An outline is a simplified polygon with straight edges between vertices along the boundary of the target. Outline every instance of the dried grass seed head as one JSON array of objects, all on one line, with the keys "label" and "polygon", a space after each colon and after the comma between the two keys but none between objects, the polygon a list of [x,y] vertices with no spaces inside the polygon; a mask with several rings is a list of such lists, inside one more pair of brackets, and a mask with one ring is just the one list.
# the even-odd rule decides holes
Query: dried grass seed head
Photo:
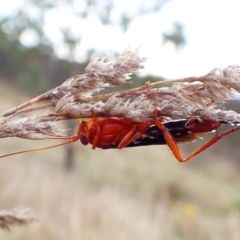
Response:
[{"label": "dried grass seed head", "polygon": [[90,63],[85,70],[85,74],[74,76],[66,80],[62,85],[55,89],[52,93],[52,99],[55,104],[63,97],[68,97],[73,96],[80,100],[85,101],[94,94],[107,87],[118,86],[116,85],[128,84],[129,76],[137,71],[142,68],[142,65],[146,58],[139,57],[138,52],[134,51],[126,50],[119,57],[112,61],[108,62],[104,62],[104,58],[97,57],[94,61]]},{"label": "dried grass seed head", "polygon": [[41,114],[26,118],[14,118],[0,119],[2,127],[0,130],[0,136],[15,136],[36,139],[34,138],[43,139],[44,135],[55,136],[62,136],[62,132],[55,128],[54,122],[60,119],[79,118],[87,118],[92,117],[92,110],[96,116],[115,117],[124,117],[136,121],[147,121],[153,119],[154,115],[154,108],[159,109],[159,118],[173,119],[186,118],[184,119],[195,118],[209,119],[217,121],[236,122],[240,121],[239,113],[229,110],[223,110],[220,104],[224,101],[234,98],[233,92],[240,93],[240,66],[230,66],[224,69],[215,69],[203,76],[162,81],[148,84],[137,88],[105,94],[99,94],[98,91],[104,88],[128,83],[129,75],[139,70],[146,59],[140,58],[137,51],[127,50],[115,60],[110,62],[104,62],[103,58],[98,58],[88,65],[84,74],[71,77],[60,86],[34,99],[29,101],[29,104],[23,104],[21,108],[16,108],[8,114],[13,114],[16,109],[18,111],[29,105],[44,101],[50,100],[55,107],[54,112]]},{"label": "dried grass seed head", "polygon": [[[229,67],[223,70],[215,69],[205,76],[174,80],[173,84],[167,87],[156,88],[157,83],[149,84],[148,87],[134,90],[134,89],[113,93],[107,100],[103,101],[91,102],[91,101],[83,103],[81,98],[76,97],[67,97],[60,99],[60,100],[56,107],[56,112],[60,114],[73,116],[73,118],[86,117],[91,117],[92,109],[97,116],[125,117],[137,121],[147,121],[154,117],[153,110],[155,106],[159,111],[159,117],[164,118],[170,118],[174,119],[181,118],[201,118],[224,121],[224,115],[226,115],[225,121],[230,121],[239,119],[238,113],[231,111],[222,111],[223,115],[218,112],[219,105],[215,105],[232,98],[232,91],[240,91],[240,85],[239,68]],[[227,75],[230,79],[225,79]],[[230,77],[232,73],[234,77]]]},{"label": "dried grass seed head", "polygon": [[10,230],[11,227],[14,226],[19,226],[26,225],[33,222],[37,221],[38,219],[34,213],[29,208],[23,207],[19,207],[11,210],[1,210],[0,213],[0,228]]},{"label": "dried grass seed head", "polygon": [[4,118],[0,118],[0,138],[11,137],[16,137],[37,140],[45,139],[44,135],[45,136],[57,136],[61,137],[65,131],[66,130],[59,130],[54,121],[45,121],[43,120],[48,113],[44,113],[46,114],[35,114],[29,117],[20,118],[8,117]]}]

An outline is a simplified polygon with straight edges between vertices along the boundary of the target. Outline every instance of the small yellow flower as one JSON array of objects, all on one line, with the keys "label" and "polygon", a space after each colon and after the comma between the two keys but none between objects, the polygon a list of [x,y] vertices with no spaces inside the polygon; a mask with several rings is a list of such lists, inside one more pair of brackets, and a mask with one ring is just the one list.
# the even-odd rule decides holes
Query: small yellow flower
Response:
[{"label": "small yellow flower", "polygon": [[184,213],[189,216],[192,217],[196,216],[197,212],[197,206],[191,203],[186,203],[184,207]]}]

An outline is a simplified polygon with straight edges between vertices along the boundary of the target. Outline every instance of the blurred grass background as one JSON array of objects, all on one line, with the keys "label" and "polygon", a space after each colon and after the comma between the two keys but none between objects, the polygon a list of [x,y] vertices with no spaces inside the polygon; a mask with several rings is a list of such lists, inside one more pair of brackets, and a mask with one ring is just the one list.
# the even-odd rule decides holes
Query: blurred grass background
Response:
[{"label": "blurred grass background", "polygon": [[[239,132],[225,138],[189,162],[182,165],[176,161],[166,146],[159,146],[117,150],[91,150],[91,146],[83,146],[78,143],[50,150],[23,154],[5,158],[0,160],[0,209],[11,209],[21,205],[31,207],[39,217],[39,222],[22,227],[13,227],[10,231],[0,230],[0,239],[9,240],[63,240],[67,239],[76,240],[140,239],[189,240],[236,240],[240,239],[240,187]],[[109,43],[114,43],[119,35],[119,44],[123,42],[135,19],[148,19],[149,15],[157,16],[169,1],[136,1],[136,8],[127,5],[125,10],[114,1],[71,0],[67,1],[35,0],[10,1],[0,7],[0,111],[2,112],[60,84],[70,76],[83,73],[88,62],[100,52],[111,59],[115,57],[125,48],[130,46],[130,40],[116,49]],[[174,46],[170,51],[179,51],[187,42],[183,25],[178,22],[172,23],[170,31],[162,32],[162,22],[156,22],[151,25],[162,38],[159,48]],[[51,145],[49,141],[34,141],[19,139],[1,139],[0,155],[26,149]],[[142,76],[133,75],[133,86],[144,84],[147,80],[154,81],[163,80],[161,76],[146,75]],[[196,143],[182,145],[184,156],[204,142],[200,140]],[[84,27],[82,20],[90,23],[93,18],[98,20],[98,28]],[[141,39],[134,40],[141,45],[148,34],[143,31]],[[85,35],[93,34],[90,45],[86,45]],[[227,106],[239,111],[238,102]],[[187,34],[197,36],[198,29]],[[205,49],[203,62],[210,49]],[[107,34],[106,29],[111,29],[111,35]],[[183,9],[192,10],[183,5]],[[50,25],[50,32],[45,29]],[[58,36],[58,41],[51,36]],[[46,21],[51,14],[50,21]],[[223,25],[220,32],[224,32]],[[153,42],[147,41],[147,45]],[[156,67],[159,63],[155,62]]]},{"label": "blurred grass background", "polygon": [[[0,164],[0,209],[10,209],[21,205],[29,207],[36,211],[40,221],[23,227],[12,227],[11,232],[4,230],[0,230],[0,239],[12,240],[49,239],[56,239],[60,240],[69,239],[105,239],[182,239],[186,240],[199,239],[240,239],[240,197],[239,193],[240,185],[239,171],[234,162],[208,152],[208,161],[212,164],[198,164],[200,160],[182,164],[178,163],[171,154],[166,146],[157,146],[118,150],[91,150],[90,146],[83,146],[79,143],[73,144],[76,162],[75,168],[71,171],[66,171],[62,165],[62,157],[64,153],[64,147],[50,150],[23,154],[1,159]],[[0,154],[20,150],[51,144],[47,142],[16,139],[1,139],[1,145]],[[11,99],[5,96],[0,99],[2,110],[12,104],[16,105],[16,101],[29,98],[18,93],[18,99]],[[13,87],[8,89],[13,97],[18,91]],[[5,90],[3,85],[0,90]]]}]

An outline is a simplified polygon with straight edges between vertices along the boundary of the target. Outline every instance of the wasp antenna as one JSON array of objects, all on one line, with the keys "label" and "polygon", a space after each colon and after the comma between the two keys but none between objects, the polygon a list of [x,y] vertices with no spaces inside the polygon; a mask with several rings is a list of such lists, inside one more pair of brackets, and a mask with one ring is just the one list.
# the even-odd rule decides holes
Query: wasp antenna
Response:
[{"label": "wasp antenna", "polygon": [[2,158],[14,155],[25,153],[38,151],[45,150],[61,146],[67,144],[74,142],[75,141],[71,139],[71,140],[66,142],[50,146],[41,148],[38,148],[26,150],[12,153],[8,154],[7,154],[0,156],[0,158]]}]

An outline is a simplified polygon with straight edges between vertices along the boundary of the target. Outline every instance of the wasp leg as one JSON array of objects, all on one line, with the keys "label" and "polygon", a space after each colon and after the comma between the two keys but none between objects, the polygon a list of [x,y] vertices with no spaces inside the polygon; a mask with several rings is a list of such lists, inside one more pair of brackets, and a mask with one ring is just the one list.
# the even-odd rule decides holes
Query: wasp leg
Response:
[{"label": "wasp leg", "polygon": [[92,145],[92,149],[94,149],[98,146],[100,134],[101,134],[101,129],[98,123],[97,124],[97,120],[95,124],[96,126],[96,133],[94,137]]},{"label": "wasp leg", "polygon": [[157,121],[156,120],[156,125],[159,129],[160,130],[162,131],[164,138],[167,144],[171,150],[176,159],[180,162],[183,162],[187,160],[185,159],[181,156],[180,150],[174,139],[167,129],[161,122]]},{"label": "wasp leg", "polygon": [[160,122],[156,121],[156,125],[163,133],[164,138],[166,142],[171,150],[173,154],[179,162],[185,162],[189,160],[203,151],[214,144],[218,141],[223,137],[234,132],[238,130],[240,130],[240,126],[228,130],[222,133],[218,133],[214,136],[208,141],[196,150],[189,155],[188,157],[184,158],[181,155],[180,149],[179,148],[172,136],[168,131],[166,127]]},{"label": "wasp leg", "polygon": [[136,131],[136,126],[133,126],[133,127],[120,142],[118,145],[118,149],[119,149],[123,148],[127,146],[135,140],[141,136],[141,132]]}]

